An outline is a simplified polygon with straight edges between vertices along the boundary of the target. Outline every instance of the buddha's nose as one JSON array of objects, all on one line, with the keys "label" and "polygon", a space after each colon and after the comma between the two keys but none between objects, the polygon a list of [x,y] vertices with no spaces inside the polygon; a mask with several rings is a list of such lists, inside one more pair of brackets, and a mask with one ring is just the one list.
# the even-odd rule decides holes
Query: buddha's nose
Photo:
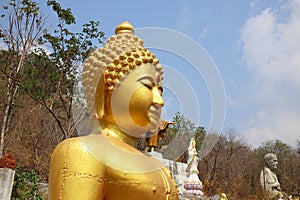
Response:
[{"label": "buddha's nose", "polygon": [[158,88],[154,87],[153,90],[153,104],[160,105],[161,107],[164,106],[164,101]]}]

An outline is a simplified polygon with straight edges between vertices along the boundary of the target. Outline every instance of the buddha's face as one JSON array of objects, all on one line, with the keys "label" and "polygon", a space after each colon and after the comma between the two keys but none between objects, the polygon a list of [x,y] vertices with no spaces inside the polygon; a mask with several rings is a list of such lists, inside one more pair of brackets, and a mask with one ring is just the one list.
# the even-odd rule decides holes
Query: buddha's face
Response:
[{"label": "buddha's face", "polygon": [[161,109],[164,103],[162,96],[162,86],[161,79],[160,75],[153,64],[148,63],[136,68],[128,74],[124,80],[116,87],[112,93],[111,98],[111,103],[108,107],[107,111],[110,116],[111,121],[128,134],[138,137],[142,134],[150,130],[157,128],[159,119],[160,119]]}]

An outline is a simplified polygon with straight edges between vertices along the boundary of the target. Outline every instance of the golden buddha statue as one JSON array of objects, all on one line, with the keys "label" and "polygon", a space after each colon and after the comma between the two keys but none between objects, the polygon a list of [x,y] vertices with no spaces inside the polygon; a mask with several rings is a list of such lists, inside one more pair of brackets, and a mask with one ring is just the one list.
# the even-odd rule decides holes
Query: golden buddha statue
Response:
[{"label": "golden buddha statue", "polygon": [[162,96],[162,67],[156,57],[143,46],[143,41],[134,35],[134,30],[131,24],[124,22],[117,27],[114,35],[109,38],[105,46],[92,53],[85,63],[82,78],[82,82],[93,129],[89,135],[64,140],[55,149],[51,158],[49,180],[49,200],[59,199],[66,200],[115,200],[120,199],[124,200],[147,199],[151,200],[168,199],[178,199],[177,187],[169,170],[153,157],[135,149],[138,138],[151,130],[154,134],[158,128],[161,110],[164,103]]}]

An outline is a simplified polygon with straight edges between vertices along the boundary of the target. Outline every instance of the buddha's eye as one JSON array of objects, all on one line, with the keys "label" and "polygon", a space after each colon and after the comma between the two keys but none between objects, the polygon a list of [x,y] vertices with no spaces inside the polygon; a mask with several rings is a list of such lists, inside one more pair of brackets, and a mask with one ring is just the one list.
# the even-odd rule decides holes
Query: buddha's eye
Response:
[{"label": "buddha's eye", "polygon": [[154,89],[153,88],[153,85],[150,83],[142,83],[144,86],[150,90]]},{"label": "buddha's eye", "polygon": [[139,78],[139,82],[144,86],[150,90],[152,90],[155,86],[156,85],[152,77],[146,76],[148,77],[144,77],[140,79]]}]

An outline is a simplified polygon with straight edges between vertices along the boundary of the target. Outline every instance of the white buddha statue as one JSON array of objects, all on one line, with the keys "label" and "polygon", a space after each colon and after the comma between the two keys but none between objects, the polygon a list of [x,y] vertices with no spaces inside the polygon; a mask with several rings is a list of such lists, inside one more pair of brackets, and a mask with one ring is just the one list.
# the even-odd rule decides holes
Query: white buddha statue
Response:
[{"label": "white buddha statue", "polygon": [[201,191],[202,187],[202,183],[199,178],[198,175],[199,173],[198,166],[200,159],[199,159],[197,151],[195,147],[196,143],[194,138],[191,138],[190,143],[188,150],[188,155],[187,166],[186,170],[187,178],[184,184],[184,188],[186,189],[186,193],[189,194],[199,195],[203,195],[203,192]]}]

